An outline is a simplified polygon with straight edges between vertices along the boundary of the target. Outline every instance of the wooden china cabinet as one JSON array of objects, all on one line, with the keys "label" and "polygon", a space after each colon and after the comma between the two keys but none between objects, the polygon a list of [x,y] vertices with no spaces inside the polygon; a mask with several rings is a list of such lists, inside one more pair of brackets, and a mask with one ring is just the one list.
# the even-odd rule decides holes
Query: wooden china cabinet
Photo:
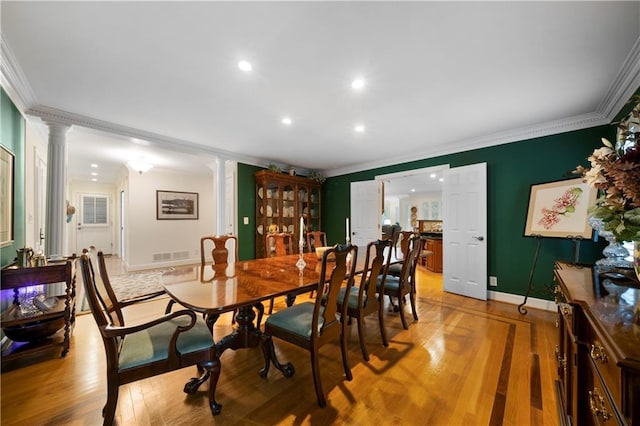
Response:
[{"label": "wooden china cabinet", "polygon": [[[266,244],[265,240],[267,233],[286,232],[294,235],[296,243],[300,240],[301,231],[306,245],[305,231],[320,230],[321,220],[321,183],[304,177],[295,176],[263,170],[255,173],[256,205],[255,211],[256,217],[256,239],[255,254],[256,258],[266,257],[265,248]],[[300,230],[300,220],[303,216],[304,230]]]}]

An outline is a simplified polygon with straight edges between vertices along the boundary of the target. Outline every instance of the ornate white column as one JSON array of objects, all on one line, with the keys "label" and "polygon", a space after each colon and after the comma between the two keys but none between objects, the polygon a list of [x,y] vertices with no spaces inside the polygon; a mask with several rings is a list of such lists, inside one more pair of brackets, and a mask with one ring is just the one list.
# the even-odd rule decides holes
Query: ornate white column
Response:
[{"label": "ornate white column", "polygon": [[71,126],[66,124],[46,121],[46,123],[49,128],[48,149],[47,174],[46,219],[45,242],[45,255],[64,255],[69,253],[63,253],[64,243],[66,211],[67,157],[67,152],[66,135]]}]

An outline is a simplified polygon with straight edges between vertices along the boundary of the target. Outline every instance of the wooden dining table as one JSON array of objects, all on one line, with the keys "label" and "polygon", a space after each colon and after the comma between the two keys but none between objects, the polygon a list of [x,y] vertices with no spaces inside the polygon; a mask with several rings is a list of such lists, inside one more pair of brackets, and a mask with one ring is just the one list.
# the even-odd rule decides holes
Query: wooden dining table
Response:
[{"label": "wooden dining table", "polygon": [[[301,256],[293,255],[256,259],[227,264],[186,267],[178,267],[161,275],[161,282],[166,292],[174,302],[192,310],[203,314],[214,338],[216,348],[217,364],[223,352],[228,349],[234,350],[262,346],[263,334],[254,323],[257,311],[260,316],[264,310],[262,303],[275,297],[285,296],[290,307],[297,295],[318,290],[322,261],[313,253],[304,253],[302,257],[305,264],[302,268],[298,266]],[[235,327],[233,332],[217,340],[213,332],[213,326],[221,314],[235,311]],[[269,361],[287,377],[294,375],[294,368],[290,363],[282,364],[263,349],[263,355],[265,359],[265,368],[260,370],[260,375],[265,378]],[[365,252],[357,256],[356,270],[361,272],[364,268]],[[220,372],[218,368],[216,377],[211,378],[211,385],[216,386]],[[196,388],[209,378],[204,376],[199,382],[189,385]],[[216,403],[215,413],[221,412],[221,405]]]}]

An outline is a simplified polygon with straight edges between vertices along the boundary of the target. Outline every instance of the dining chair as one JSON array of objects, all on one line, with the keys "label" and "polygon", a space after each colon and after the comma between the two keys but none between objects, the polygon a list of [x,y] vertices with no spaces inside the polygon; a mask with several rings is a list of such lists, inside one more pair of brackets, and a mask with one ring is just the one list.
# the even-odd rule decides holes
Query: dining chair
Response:
[{"label": "dining chair", "polygon": [[[237,236],[229,234],[218,236],[218,235],[202,237],[200,241],[201,265],[205,266],[209,260],[214,264],[221,264],[234,263],[238,261],[238,241]],[[206,255],[210,253],[210,257]]]},{"label": "dining chair", "polygon": [[[352,286],[347,299],[347,314],[349,319],[355,318],[357,322],[358,333],[363,359],[369,362],[369,357],[365,342],[364,319],[367,315],[377,313],[382,342],[386,348],[389,344],[384,324],[383,301],[383,294],[377,294],[378,281],[383,289],[391,257],[392,241],[387,239],[370,242],[367,246],[363,273],[360,276],[360,282],[358,286]],[[343,286],[338,297],[338,310],[342,309],[341,303],[346,290]]]},{"label": "dining chair", "polygon": [[[338,311],[338,299],[342,285],[346,285],[343,295],[349,294],[353,281],[357,258],[357,246],[348,244],[334,246],[323,254],[315,301],[308,301],[290,306],[269,316],[265,322],[263,346],[266,366],[261,371],[261,376],[266,377],[271,362],[277,363],[273,338],[278,338],[309,351],[314,384],[318,405],[322,407],[326,406],[326,400],[321,381],[319,366],[319,348],[340,338],[343,367],[347,380],[352,380],[352,374],[349,366],[346,329],[347,303],[342,299],[342,309]],[[282,365],[277,364],[278,369],[288,369],[293,374],[292,364]],[[327,260],[335,256],[335,260]]]},{"label": "dining chair", "polygon": [[[105,350],[107,371],[107,401],[102,411],[104,425],[111,425],[114,420],[120,386],[135,381],[191,366],[196,365],[199,377],[191,379],[184,387],[184,393],[194,394],[200,385],[210,378],[208,397],[210,408],[213,414],[218,414],[222,408],[215,400],[215,386],[213,381],[219,377],[220,365],[211,333],[203,319],[197,317],[193,311],[184,309],[174,312],[167,312],[149,321],[138,323],[132,326],[125,324],[122,311],[125,305],[120,303],[116,297],[110,284],[102,252],[85,250],[79,260],[86,294],[90,309],[100,332]],[[99,274],[95,273],[95,267],[99,268]]]},{"label": "dining chair", "polygon": [[402,261],[398,263],[394,264],[390,266],[388,271],[388,275],[397,277],[400,276],[402,267],[404,263],[404,261],[407,257],[409,252],[409,246],[410,238],[416,234],[411,231],[400,231],[396,233],[394,242],[393,247],[396,252],[396,258],[397,256],[397,248],[398,242],[400,246],[400,250],[402,257]]},{"label": "dining chair", "polygon": [[272,257],[283,256],[287,255],[294,254],[293,243],[294,238],[292,234],[288,233],[274,233],[270,234],[267,234],[265,240],[267,257]]},{"label": "dining chair", "polygon": [[412,235],[408,240],[409,250],[407,255],[403,261],[400,275],[396,276],[386,275],[385,279],[378,278],[377,283],[377,290],[380,295],[380,300],[383,300],[384,295],[388,295],[393,305],[393,298],[398,298],[398,307],[393,307],[393,311],[399,311],[404,330],[409,328],[404,315],[405,295],[409,295],[414,319],[418,320],[417,312],[415,302],[415,294],[416,290],[415,281],[415,274],[422,245],[421,237],[418,235]]},{"label": "dining chair", "polygon": [[[266,236],[265,240],[267,257],[276,257],[294,254],[293,247],[293,241],[294,239],[293,234],[287,233],[271,233]],[[273,297],[270,301],[268,313],[270,315],[272,314],[274,305],[274,300]]]},{"label": "dining chair", "polygon": [[306,233],[307,250],[310,252],[315,252],[315,247],[324,247],[328,246],[327,241],[326,233],[322,231],[310,231]]}]

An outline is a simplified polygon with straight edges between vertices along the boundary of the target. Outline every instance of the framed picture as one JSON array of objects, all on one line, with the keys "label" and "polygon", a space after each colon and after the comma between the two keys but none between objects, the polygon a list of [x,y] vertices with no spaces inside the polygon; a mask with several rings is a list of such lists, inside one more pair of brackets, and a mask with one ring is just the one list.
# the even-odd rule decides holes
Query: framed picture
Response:
[{"label": "framed picture", "polygon": [[14,177],[15,156],[8,150],[4,146],[0,146],[0,248],[12,244],[14,240]]},{"label": "framed picture", "polygon": [[593,230],[588,221],[588,209],[595,204],[597,190],[582,181],[582,178],[531,185],[530,196],[524,235],[537,237],[578,238],[586,239],[591,238]]},{"label": "framed picture", "polygon": [[157,190],[156,193],[157,208],[156,206],[157,216],[157,220],[198,220],[198,193],[170,191]]}]

